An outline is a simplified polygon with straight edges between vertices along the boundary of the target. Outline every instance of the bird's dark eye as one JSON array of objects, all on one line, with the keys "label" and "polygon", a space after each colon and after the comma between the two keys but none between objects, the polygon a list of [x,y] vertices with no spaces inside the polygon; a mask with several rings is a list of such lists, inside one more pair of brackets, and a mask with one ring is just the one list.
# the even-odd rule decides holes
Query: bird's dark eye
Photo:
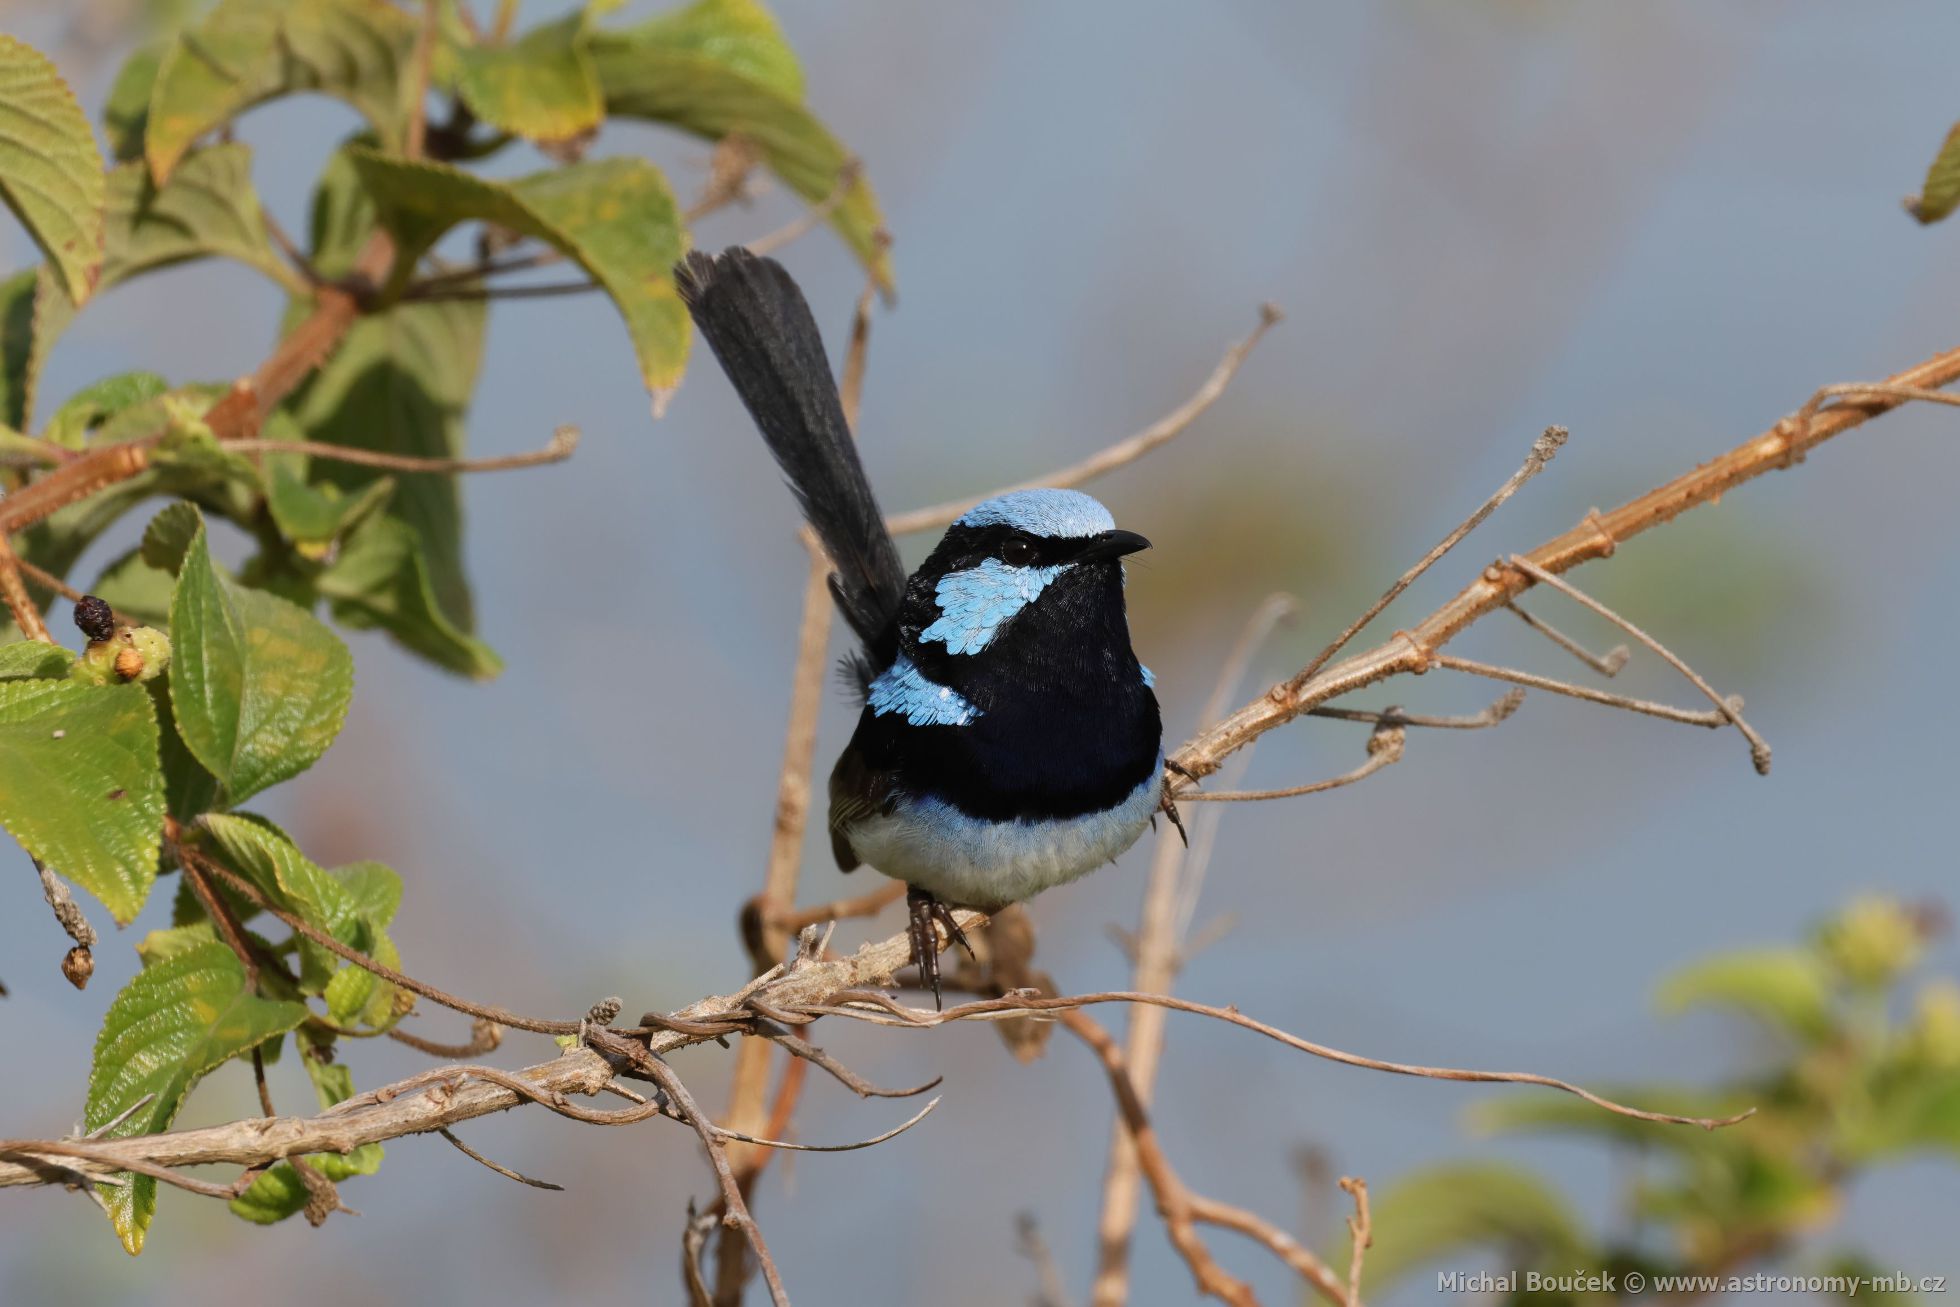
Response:
[{"label": "bird's dark eye", "polygon": [[1023,567],[1034,564],[1038,553],[1032,542],[1020,537],[1011,537],[1001,547],[1001,560],[1010,566]]}]

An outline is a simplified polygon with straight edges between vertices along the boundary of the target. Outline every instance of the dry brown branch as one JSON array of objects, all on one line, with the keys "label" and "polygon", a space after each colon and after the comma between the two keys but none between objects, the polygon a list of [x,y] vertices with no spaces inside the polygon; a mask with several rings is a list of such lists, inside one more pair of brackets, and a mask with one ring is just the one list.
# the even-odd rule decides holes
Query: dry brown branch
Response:
[{"label": "dry brown branch", "polygon": [[1514,555],[1509,562],[1539,583],[1553,587],[1618,626],[1643,644],[1682,674],[1715,705],[1718,712],[1744,736],[1751,748],[1752,760],[1758,773],[1767,776],[1771,763],[1770,745],[1740,716],[1739,699],[1722,697],[1691,667],[1652,636],[1610,608],[1526,558]]},{"label": "dry brown branch", "polygon": [[[1134,989],[1168,993],[1187,953],[1183,930],[1193,910],[1214,824],[1200,829],[1198,849],[1187,847],[1180,832],[1164,831],[1156,844],[1136,934],[1130,945]],[[1113,1128],[1098,1226],[1098,1262],[1090,1300],[1097,1307],[1126,1302],[1129,1290],[1129,1251],[1137,1213],[1140,1172],[1136,1146],[1129,1129],[1119,1120]],[[1286,594],[1268,595],[1250,616],[1224,661],[1199,720],[1207,725],[1226,710],[1255,654],[1277,626],[1297,614],[1298,602]],[[1163,1049],[1165,1010],[1140,1006],[1130,1011],[1124,1051],[1130,1081],[1141,1104],[1149,1105]]]},{"label": "dry brown branch", "polygon": [[26,639],[50,644],[54,643],[38,607],[30,596],[22,579],[20,564],[11,543],[4,535],[0,535],[0,594],[12,616],[15,624]]},{"label": "dry brown branch", "polygon": [[1016,1249],[1033,1267],[1037,1276],[1038,1292],[1032,1301],[1033,1307],[1069,1307],[1069,1299],[1059,1267],[1040,1230],[1039,1224],[1032,1212],[1020,1212],[1016,1218]]},{"label": "dry brown branch", "polygon": [[980,502],[999,494],[1040,487],[1061,488],[1073,487],[1127,465],[1180,435],[1223,394],[1238,370],[1269,329],[1284,318],[1277,306],[1262,304],[1259,323],[1250,335],[1230,347],[1212,373],[1185,403],[1140,432],[1108,446],[1084,460],[1041,476],[981,495],[951,501],[890,516],[886,523],[895,536],[944,527]]},{"label": "dry brown branch", "polygon": [[[746,931],[753,964],[758,974],[784,955],[788,941],[802,927],[784,928],[782,918],[794,908],[810,809],[817,731],[820,723],[827,651],[834,609],[828,585],[832,564],[812,531],[805,527],[800,535],[808,560],[773,828],[763,887],[753,905],[754,930]],[[749,1039],[738,1048],[724,1120],[730,1128],[748,1131],[762,1128],[772,1055],[769,1042]],[[838,386],[846,422],[855,430],[868,355],[871,301],[876,281],[868,281],[854,309],[850,343]],[[725,1229],[717,1248],[716,1300],[732,1306],[740,1301],[750,1268],[734,1229]],[[768,1153],[738,1148],[731,1157],[742,1193],[752,1192],[769,1159]],[[790,1079],[788,1072],[778,1100],[788,1114],[803,1083],[800,1072]],[[849,180],[839,177],[839,194]]]},{"label": "dry brown branch", "polygon": [[1139,1169],[1149,1181],[1170,1240],[1189,1267],[1199,1292],[1242,1307],[1253,1307],[1257,1301],[1249,1286],[1220,1268],[1197,1233],[1190,1193],[1165,1159],[1146,1108],[1131,1080],[1121,1051],[1113,1037],[1098,1024],[1078,1011],[1065,1011],[1057,1020],[1095,1051],[1102,1062],[1135,1149]]},{"label": "dry brown branch", "polygon": [[[1723,1118],[1692,1117],[1653,1112],[1619,1103],[1562,1080],[1530,1072],[1499,1072],[1398,1063],[1351,1053],[1309,1041],[1246,1016],[1233,1007],[1206,1005],[1168,995],[1127,991],[1104,992],[1051,998],[1031,993],[1013,993],[1003,998],[979,1000],[937,1011],[903,1007],[882,995],[866,991],[840,994],[831,1003],[785,1007],[811,1016],[834,1015],[895,1027],[931,1028],[951,1021],[1012,1019],[1047,1012],[1059,1012],[1108,1003],[1150,1004],[1220,1020],[1263,1035],[1296,1050],[1342,1064],[1400,1075],[1460,1082],[1530,1084],[1561,1090],[1618,1115],[1655,1122],[1714,1129],[1736,1124],[1754,1114],[1754,1109]],[[968,914],[975,926],[983,919],[977,914]]]},{"label": "dry brown branch", "polygon": [[1208,792],[1194,789],[1180,796],[1184,801],[1241,802],[1274,800],[1320,793],[1354,784],[1401,760],[1405,749],[1406,735],[1404,727],[1387,718],[1371,733],[1367,745],[1368,759],[1348,773],[1322,781],[1275,789]]},{"label": "dry brown branch", "polygon": [[424,14],[411,55],[411,80],[407,89],[409,116],[403,139],[403,154],[410,160],[421,158],[425,151],[427,100],[431,82],[431,70],[440,10],[439,0],[424,0]]},{"label": "dry brown branch", "polygon": [[826,221],[850,192],[862,174],[862,165],[858,160],[850,159],[841,167],[830,190],[823,198],[785,225],[747,243],[750,253],[759,256],[770,255],[799,239]]},{"label": "dry brown branch", "polygon": [[388,1038],[431,1056],[458,1060],[482,1056],[497,1049],[502,1044],[504,1029],[494,1021],[478,1017],[472,1024],[471,1038],[465,1043],[453,1044],[430,1040],[403,1030],[399,1027],[391,1027],[387,1032]]},{"label": "dry brown branch", "polygon": [[905,887],[902,882],[890,881],[860,895],[834,900],[794,912],[781,919],[778,926],[786,932],[798,932],[810,926],[851,919],[874,917],[905,896]]},{"label": "dry brown branch", "polygon": [[96,932],[75,900],[67,884],[38,858],[32,858],[32,862],[41,880],[44,896],[58,923],[74,943],[61,962],[62,973],[76,989],[84,989],[94,970],[92,950],[98,938]]},{"label": "dry brown branch", "polygon": [[549,443],[541,449],[519,454],[479,458],[430,458],[393,454],[319,442],[250,439],[228,442],[228,448],[241,453],[291,453],[327,460],[408,473],[448,474],[489,472],[524,469],[564,461],[573,455],[581,438],[577,426],[562,425],[555,429]]},{"label": "dry brown branch", "polygon": [[478,1152],[465,1143],[445,1126],[436,1132],[466,1156],[495,1172],[523,1185],[549,1191],[564,1192],[564,1186],[530,1177],[498,1163]]},{"label": "dry brown branch", "polygon": [[1729,724],[1729,718],[1721,712],[1680,708],[1578,685],[1535,674],[1435,652],[1429,659],[1429,666],[1543,690],[1565,696],[1685,724],[1716,728]]},{"label": "dry brown branch", "polygon": [[1367,1185],[1361,1177],[1342,1177],[1338,1186],[1352,1197],[1356,1213],[1347,1220],[1351,1248],[1347,1290],[1346,1307],[1359,1307],[1362,1278],[1366,1250],[1372,1246],[1372,1224]]},{"label": "dry brown branch", "polygon": [[1192,1195],[1191,1208],[1194,1218],[1202,1223],[1232,1230],[1258,1242],[1303,1279],[1319,1294],[1338,1307],[1345,1307],[1346,1288],[1323,1260],[1282,1229],[1254,1212],[1201,1195]]},{"label": "dry brown branch", "polygon": [[1310,715],[1332,719],[1362,722],[1374,724],[1390,723],[1410,727],[1440,729],[1477,730],[1497,725],[1508,719],[1524,703],[1525,693],[1524,688],[1513,688],[1477,714],[1451,716],[1408,713],[1394,707],[1382,710],[1366,710],[1324,706],[1310,710]]},{"label": "dry brown branch", "polygon": [[1608,678],[1616,677],[1631,657],[1630,649],[1624,644],[1616,646],[1604,655],[1596,655],[1578,642],[1529,612],[1514,601],[1503,605],[1529,627],[1571,654],[1597,673]]},{"label": "dry brown branch", "polygon": [[1375,603],[1341,633],[1310,662],[1300,675],[1307,679],[1323,667],[1362,630],[1429,569],[1486,520],[1513,495],[1548,465],[1570,435],[1564,427],[1548,426],[1534,443],[1525,461],[1506,483],[1391,585]]},{"label": "dry brown branch", "polygon": [[[1818,445],[1875,417],[1960,379],[1960,349],[1945,351],[1880,383],[1856,388],[1866,397],[1821,407],[1809,403],[1803,422],[1786,417],[1766,431],[1669,482],[1606,513],[1591,512],[1576,527],[1531,551],[1526,558],[1549,573],[1562,574],[1588,561],[1610,555],[1617,544],[1723,495],[1767,472],[1790,465]],[[1510,602],[1536,582],[1516,567],[1494,566],[1409,631],[1397,633],[1382,644],[1310,673],[1296,674],[1179,749],[1170,760],[1196,777],[1210,774],[1228,756],[1258,736],[1334,698],[1398,674],[1424,671],[1437,650],[1486,614]]]}]

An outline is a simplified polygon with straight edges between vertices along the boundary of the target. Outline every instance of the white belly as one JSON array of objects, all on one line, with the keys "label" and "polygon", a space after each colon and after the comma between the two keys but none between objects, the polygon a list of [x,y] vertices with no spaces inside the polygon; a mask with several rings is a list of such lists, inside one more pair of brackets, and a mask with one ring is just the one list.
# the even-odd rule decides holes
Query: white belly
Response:
[{"label": "white belly", "polygon": [[1156,770],[1116,807],[1080,817],[1001,822],[978,820],[935,798],[902,800],[890,815],[875,815],[850,825],[845,833],[858,856],[883,874],[922,888],[948,903],[985,909],[1020,901],[1081,876],[1123,853],[1140,838],[1160,804],[1161,769]]}]

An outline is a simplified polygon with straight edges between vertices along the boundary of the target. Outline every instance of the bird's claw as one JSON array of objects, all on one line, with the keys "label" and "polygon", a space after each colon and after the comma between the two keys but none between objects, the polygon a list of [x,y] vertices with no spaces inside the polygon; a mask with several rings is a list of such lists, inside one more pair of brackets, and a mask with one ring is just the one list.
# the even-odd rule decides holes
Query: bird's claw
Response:
[{"label": "bird's claw", "polygon": [[940,983],[939,952],[936,926],[944,926],[950,944],[957,944],[974,957],[972,946],[947,906],[928,891],[910,885],[907,895],[909,914],[908,933],[912,962],[918,969],[923,984],[932,992],[936,1009],[943,1010]]}]

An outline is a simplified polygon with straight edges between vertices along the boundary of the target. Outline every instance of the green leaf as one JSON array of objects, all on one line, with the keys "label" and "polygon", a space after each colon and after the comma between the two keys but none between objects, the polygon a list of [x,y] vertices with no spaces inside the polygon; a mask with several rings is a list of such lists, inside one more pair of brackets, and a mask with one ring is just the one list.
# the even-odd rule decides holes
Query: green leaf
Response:
[{"label": "green leaf", "polygon": [[245,1220],[262,1225],[274,1224],[296,1214],[305,1208],[309,1195],[304,1183],[290,1164],[282,1162],[256,1177],[244,1193],[228,1202],[229,1210]]},{"label": "green leaf", "polygon": [[[150,1100],[107,1133],[111,1139],[166,1130],[195,1083],[215,1067],[300,1024],[307,1014],[303,1004],[267,1001],[247,992],[243,967],[226,945],[210,942],[188,949],[139,973],[114,999],[97,1040],[85,1116],[86,1129],[96,1130],[148,1096]],[[127,1185],[99,1187],[124,1246],[132,1254],[140,1252],[155,1210],[156,1182],[149,1177],[131,1176]]]},{"label": "green leaf", "polygon": [[175,576],[181,568],[184,559],[202,528],[202,517],[195,505],[181,500],[164,507],[147,525],[140,544],[140,553],[146,564]]},{"label": "green leaf", "polygon": [[167,627],[174,580],[170,574],[149,566],[137,550],[130,550],[111,561],[86,591],[101,598],[120,614],[147,625]]},{"label": "green leaf", "polygon": [[804,97],[804,79],[797,59],[770,10],[753,0],[701,0],[659,15],[618,35],[639,44],[672,53],[693,55],[714,62],[798,103]]},{"label": "green leaf", "polygon": [[1908,200],[1906,206],[1909,213],[1922,224],[1930,224],[1945,219],[1960,203],[1960,124],[1956,124],[1948,133],[1930,165],[1920,194]]},{"label": "green leaf", "polygon": [[[274,1224],[303,1210],[309,1196],[305,1184],[289,1163],[281,1163],[258,1177],[246,1193],[229,1204],[234,1214],[258,1224]],[[327,1153],[311,1154],[305,1159],[331,1181],[339,1182],[353,1176],[375,1174],[383,1158],[383,1147],[377,1143],[364,1144],[345,1155]],[[351,1074],[344,1066],[322,1062],[317,1055],[301,1058],[314,1084],[322,1111],[350,1097],[354,1091]]]},{"label": "green leaf", "polygon": [[530,140],[548,142],[564,140],[596,129],[604,118],[604,104],[595,69],[584,47],[585,12],[581,10],[539,27],[510,44],[465,46],[458,54],[456,89],[474,116],[496,128]]},{"label": "green leaf", "polygon": [[147,685],[155,706],[159,728],[159,758],[164,777],[167,810],[178,822],[187,823],[222,806],[223,786],[197,759],[184,742],[177,726],[170,698],[170,676],[166,676]]},{"label": "green leaf", "polygon": [[397,519],[381,517],[370,521],[347,538],[336,560],[316,579],[319,592],[329,600],[334,618],[353,629],[383,628],[404,646],[446,669],[476,679],[489,679],[501,673],[502,661],[488,646],[451,621],[436,600],[427,561],[413,533]]},{"label": "green leaf", "polygon": [[[1427,1168],[1391,1187],[1373,1202],[1374,1242],[1365,1262],[1363,1292],[1378,1295],[1391,1283],[1428,1264],[1476,1250],[1495,1248],[1504,1252],[1506,1269],[1558,1266],[1563,1269],[1593,1264],[1589,1241],[1572,1209],[1558,1193],[1526,1170],[1496,1163],[1466,1163]],[[1346,1249],[1329,1253],[1335,1264],[1345,1264]]]},{"label": "green leaf", "polygon": [[347,152],[383,217],[402,244],[397,266],[403,276],[446,231],[464,221],[481,220],[542,240],[577,262],[607,291],[624,319],[646,384],[658,398],[677,384],[686,361],[690,332],[688,315],[679,300],[670,271],[684,249],[681,219],[664,177],[655,166],[638,159],[609,158],[551,170],[509,183],[492,182],[447,165],[414,162],[356,147]]},{"label": "green leaf", "polygon": [[103,166],[90,123],[51,60],[10,36],[0,35],[0,195],[58,271],[69,296],[78,304],[88,298],[103,260]]},{"label": "green leaf", "polygon": [[1862,1159],[1935,1148],[1960,1156],[1960,1072],[1950,1070],[1921,1070],[1884,1079],[1875,1089],[1869,1111],[1859,1114],[1857,1127],[1845,1141],[1845,1152]]},{"label": "green leaf", "polygon": [[155,373],[139,371],[114,375],[86,386],[69,397],[51,417],[43,434],[45,439],[71,449],[81,449],[93,431],[108,419],[146,401],[157,398],[170,390],[167,381]]},{"label": "green leaf", "polygon": [[104,288],[153,269],[202,257],[229,257],[285,282],[291,275],[270,245],[261,206],[251,178],[251,150],[243,144],[229,143],[198,150],[183,158],[160,188],[140,162],[125,163],[109,173],[105,259],[102,275]]},{"label": "green leaf", "polygon": [[[800,94],[785,91],[781,69],[771,72],[766,56],[758,77],[754,43],[746,57],[730,56],[727,49],[704,43],[690,26],[668,27],[657,21],[641,29],[593,36],[590,49],[605,93],[608,115],[659,121],[715,142],[736,134],[753,143],[770,171],[811,204],[826,200],[854,166],[852,156],[801,102]],[[893,285],[877,199],[861,175],[850,181],[830,215],[830,223],[889,295]]]},{"label": "green leaf", "polygon": [[39,272],[30,267],[0,282],[0,423],[21,431],[27,427],[32,408],[35,296]]},{"label": "green leaf", "polygon": [[1692,1006],[1713,1004],[1735,1008],[1771,1028],[1810,1041],[1822,1040],[1835,1028],[1829,972],[1819,958],[1809,950],[1777,948],[1723,954],[1677,972],[1662,984],[1657,997],[1663,1011],[1676,1012]]},{"label": "green leaf", "polygon": [[403,892],[401,876],[392,869],[378,862],[364,860],[333,869],[330,874],[341,882],[353,900],[357,911],[378,929],[391,924],[399,909]]},{"label": "green leaf", "polygon": [[20,640],[0,646],[0,680],[65,679],[74,661],[74,654],[64,647],[36,640]]},{"label": "green leaf", "polygon": [[215,928],[211,920],[206,919],[187,924],[152,931],[135,946],[140,960],[145,968],[156,966],[193,949],[217,940]]},{"label": "green leaf", "polygon": [[325,557],[334,541],[383,506],[394,495],[394,478],[383,476],[350,495],[333,483],[308,484],[296,468],[304,462],[295,456],[268,456],[267,504],[280,534],[293,543],[302,555],[317,561]]},{"label": "green leaf", "polygon": [[196,533],[180,570],[172,606],[172,702],[178,728],[189,750],[224,786],[233,803],[306,769],[327,750],[343,723],[352,692],[353,662],[344,644],[317,619],[284,599],[238,586],[220,575],[210,558],[205,534]]},{"label": "green leaf", "polygon": [[103,112],[104,129],[109,141],[111,158],[118,164],[143,159],[143,142],[152,92],[166,45],[157,41],[138,48],[125,60],[110,90]]},{"label": "green leaf", "polygon": [[324,988],[323,994],[330,1016],[337,1025],[351,1026],[366,1007],[372,995],[377,979],[373,974],[359,967],[350,965],[334,973]]},{"label": "green leaf", "polygon": [[417,32],[416,20],[384,0],[221,0],[200,25],[184,30],[161,57],[149,105],[144,154],[156,179],[166,180],[195,139],[263,100],[300,91],[318,90],[346,101],[365,116],[385,140],[394,140],[405,118],[403,93]]},{"label": "green leaf", "polygon": [[141,907],[156,876],[164,804],[163,781],[158,762],[158,731],[149,696],[140,685],[90,686],[64,681],[0,680],[0,822],[32,855],[99,898],[119,923],[129,922]]},{"label": "green leaf", "polygon": [[[277,905],[348,946],[366,951],[372,946],[379,928],[365,916],[358,901],[347,886],[303,855],[284,833],[267,820],[251,815],[209,815],[200,823],[219,845],[228,867],[252,880]],[[342,964],[338,956],[320,944],[302,937],[299,941],[302,991],[321,994]]]},{"label": "green leaf", "polygon": [[[464,418],[482,359],[487,307],[482,301],[400,304],[386,311],[362,315],[324,366],[288,401],[287,408],[307,440],[419,457],[454,458],[464,454]],[[454,475],[401,474],[386,514],[413,530],[442,614],[460,631],[472,629],[472,601],[463,567],[459,489]],[[373,210],[345,149],[333,155],[315,191],[312,258],[324,273],[347,267],[373,227]],[[354,492],[382,477],[376,469],[316,460],[310,477]]]}]

